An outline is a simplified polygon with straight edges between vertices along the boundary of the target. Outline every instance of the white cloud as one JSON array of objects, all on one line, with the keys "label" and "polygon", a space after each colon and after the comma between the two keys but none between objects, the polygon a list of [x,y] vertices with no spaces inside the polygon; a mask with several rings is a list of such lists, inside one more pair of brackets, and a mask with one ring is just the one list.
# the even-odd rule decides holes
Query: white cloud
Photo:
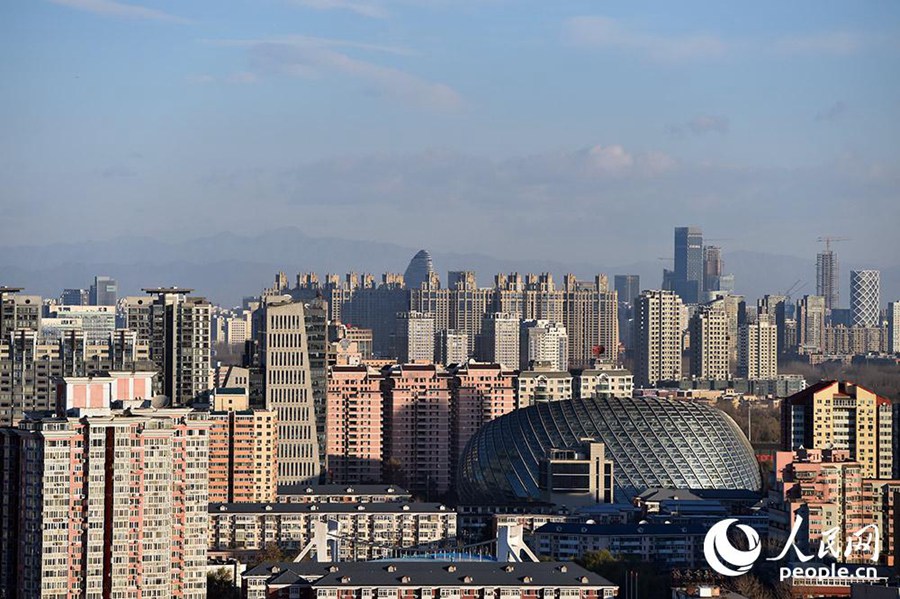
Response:
[{"label": "white cloud", "polygon": [[104,16],[138,20],[152,20],[185,23],[187,20],[159,10],[133,4],[128,4],[111,0],[48,0],[55,4]]},{"label": "white cloud", "polygon": [[293,76],[315,76],[333,74],[347,76],[365,83],[375,92],[427,108],[440,111],[453,111],[461,108],[464,103],[462,97],[451,87],[445,84],[426,80],[397,68],[355,58],[333,49],[323,40],[295,40],[286,43],[266,41],[248,41],[239,43],[249,49],[252,75],[278,74]]},{"label": "white cloud", "polygon": [[387,11],[378,3],[361,0],[292,0],[293,4],[316,10],[345,10],[365,17],[382,19],[387,17]]},{"label": "white cloud", "polygon": [[569,19],[566,23],[566,34],[570,42],[577,46],[616,49],[638,53],[645,58],[660,62],[677,62],[691,59],[716,57],[725,53],[727,46],[723,40],[713,35],[670,36],[643,32],[631,29],[615,19],[599,16],[583,16]]},{"label": "white cloud", "polygon": [[634,165],[635,160],[633,156],[629,153],[620,145],[603,146],[599,145],[595,145],[588,150],[587,155],[588,160],[587,163],[590,171],[606,174],[611,173],[620,173],[629,169]]}]

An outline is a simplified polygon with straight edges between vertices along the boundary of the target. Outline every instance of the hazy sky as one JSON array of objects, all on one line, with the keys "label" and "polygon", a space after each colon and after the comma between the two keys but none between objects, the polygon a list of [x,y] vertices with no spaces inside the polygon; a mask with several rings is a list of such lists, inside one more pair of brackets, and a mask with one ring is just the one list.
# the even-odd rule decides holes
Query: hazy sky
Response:
[{"label": "hazy sky", "polygon": [[884,265],[900,263],[900,5],[896,2],[629,2],[561,0],[145,0],[139,3],[104,0],[5,0],[0,15],[0,245],[111,238],[136,233],[175,240],[220,231],[257,232],[292,224],[310,234],[389,241],[436,250],[476,251],[503,257],[603,256],[607,265],[671,254],[673,225],[696,224],[729,249],[755,249],[804,256],[816,252],[815,236],[836,233],[854,238],[840,247],[844,260]]}]

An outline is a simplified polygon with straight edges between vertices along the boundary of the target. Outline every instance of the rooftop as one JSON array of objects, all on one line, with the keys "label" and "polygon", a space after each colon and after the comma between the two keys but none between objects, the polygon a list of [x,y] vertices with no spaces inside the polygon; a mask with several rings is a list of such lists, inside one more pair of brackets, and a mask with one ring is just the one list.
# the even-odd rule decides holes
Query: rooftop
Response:
[{"label": "rooftop", "polygon": [[209,503],[209,513],[270,514],[292,514],[325,512],[326,513],[354,513],[358,512],[381,513],[434,513],[438,512],[455,513],[445,505],[438,503],[410,502],[369,502],[365,503]]}]

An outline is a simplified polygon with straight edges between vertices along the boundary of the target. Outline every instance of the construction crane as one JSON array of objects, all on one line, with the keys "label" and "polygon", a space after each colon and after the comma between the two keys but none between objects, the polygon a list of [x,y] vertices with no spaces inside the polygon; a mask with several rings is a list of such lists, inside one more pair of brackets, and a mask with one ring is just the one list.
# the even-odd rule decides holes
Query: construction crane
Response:
[{"label": "construction crane", "polygon": [[831,243],[835,242],[851,240],[847,237],[831,236],[821,236],[817,238],[817,242],[824,242],[826,245],[826,251],[829,252],[831,251]]}]

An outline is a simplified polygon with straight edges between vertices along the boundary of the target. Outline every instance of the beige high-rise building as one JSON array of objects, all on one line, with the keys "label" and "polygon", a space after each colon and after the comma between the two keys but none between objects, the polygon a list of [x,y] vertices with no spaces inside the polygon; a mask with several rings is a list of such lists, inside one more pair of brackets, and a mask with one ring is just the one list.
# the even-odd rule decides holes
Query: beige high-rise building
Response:
[{"label": "beige high-rise building", "polygon": [[259,310],[258,323],[260,368],[263,374],[263,392],[266,409],[275,411],[278,419],[278,484],[308,484],[318,481],[321,467],[310,373],[310,363],[304,303],[292,301],[288,296],[267,296]]},{"label": "beige high-rise building", "polygon": [[483,316],[484,323],[479,336],[477,356],[483,362],[502,364],[506,368],[516,368],[520,361],[520,319],[517,314],[505,313],[488,313]]},{"label": "beige high-rise building", "polygon": [[528,369],[532,363],[543,363],[555,370],[563,370],[567,368],[569,360],[568,356],[569,340],[566,327],[561,324],[543,320],[527,320],[521,322],[520,339],[520,365],[523,370]]},{"label": "beige high-rise building", "polygon": [[806,295],[797,302],[797,324],[798,352],[802,354],[814,354],[821,353],[824,348],[826,305],[825,297]]},{"label": "beige high-rise building", "polygon": [[729,361],[729,348],[728,319],[724,306],[714,304],[699,306],[691,318],[689,326],[690,332],[690,361],[691,375],[698,378],[707,379],[725,380],[730,378]]},{"label": "beige high-rise building", "polygon": [[158,392],[168,396],[174,406],[187,405],[207,391],[211,351],[211,306],[205,298],[189,296],[193,289],[173,287],[144,289],[149,297],[125,297],[125,310],[126,328],[137,333],[139,340],[146,341],[150,347],[150,357],[160,373],[156,380]]},{"label": "beige high-rise building", "polygon": [[829,448],[850,450],[850,458],[861,464],[863,478],[891,479],[892,475],[893,452],[892,415],[892,404],[890,400],[862,387],[849,382],[821,381],[784,400],[782,406],[782,439],[785,450],[795,450],[801,448]]},{"label": "beige high-rise building", "polygon": [[274,411],[249,408],[248,396],[245,389],[218,389],[214,396],[208,417],[210,421],[209,444],[209,502],[274,502],[277,494],[277,417]]},{"label": "beige high-rise building", "polygon": [[634,337],[635,341],[635,385],[642,387],[652,387],[662,380],[680,380],[682,373],[681,363],[682,343],[681,315],[682,301],[674,291],[662,290],[650,290],[644,292],[635,299]]},{"label": "beige high-rise building", "polygon": [[773,379],[777,377],[777,326],[763,315],[758,322],[747,323],[741,327],[739,337],[739,359],[738,376],[752,380],[757,379]]},{"label": "beige high-rise building", "polygon": [[444,330],[437,333],[435,338],[436,358],[436,362],[445,366],[452,364],[462,364],[466,363],[469,357],[468,348],[468,336],[465,332],[453,330]]},{"label": "beige high-rise building", "polygon": [[395,341],[396,353],[400,363],[429,363],[433,361],[435,353],[435,337],[434,318],[429,314],[414,311],[398,313],[396,317],[396,330]]}]

